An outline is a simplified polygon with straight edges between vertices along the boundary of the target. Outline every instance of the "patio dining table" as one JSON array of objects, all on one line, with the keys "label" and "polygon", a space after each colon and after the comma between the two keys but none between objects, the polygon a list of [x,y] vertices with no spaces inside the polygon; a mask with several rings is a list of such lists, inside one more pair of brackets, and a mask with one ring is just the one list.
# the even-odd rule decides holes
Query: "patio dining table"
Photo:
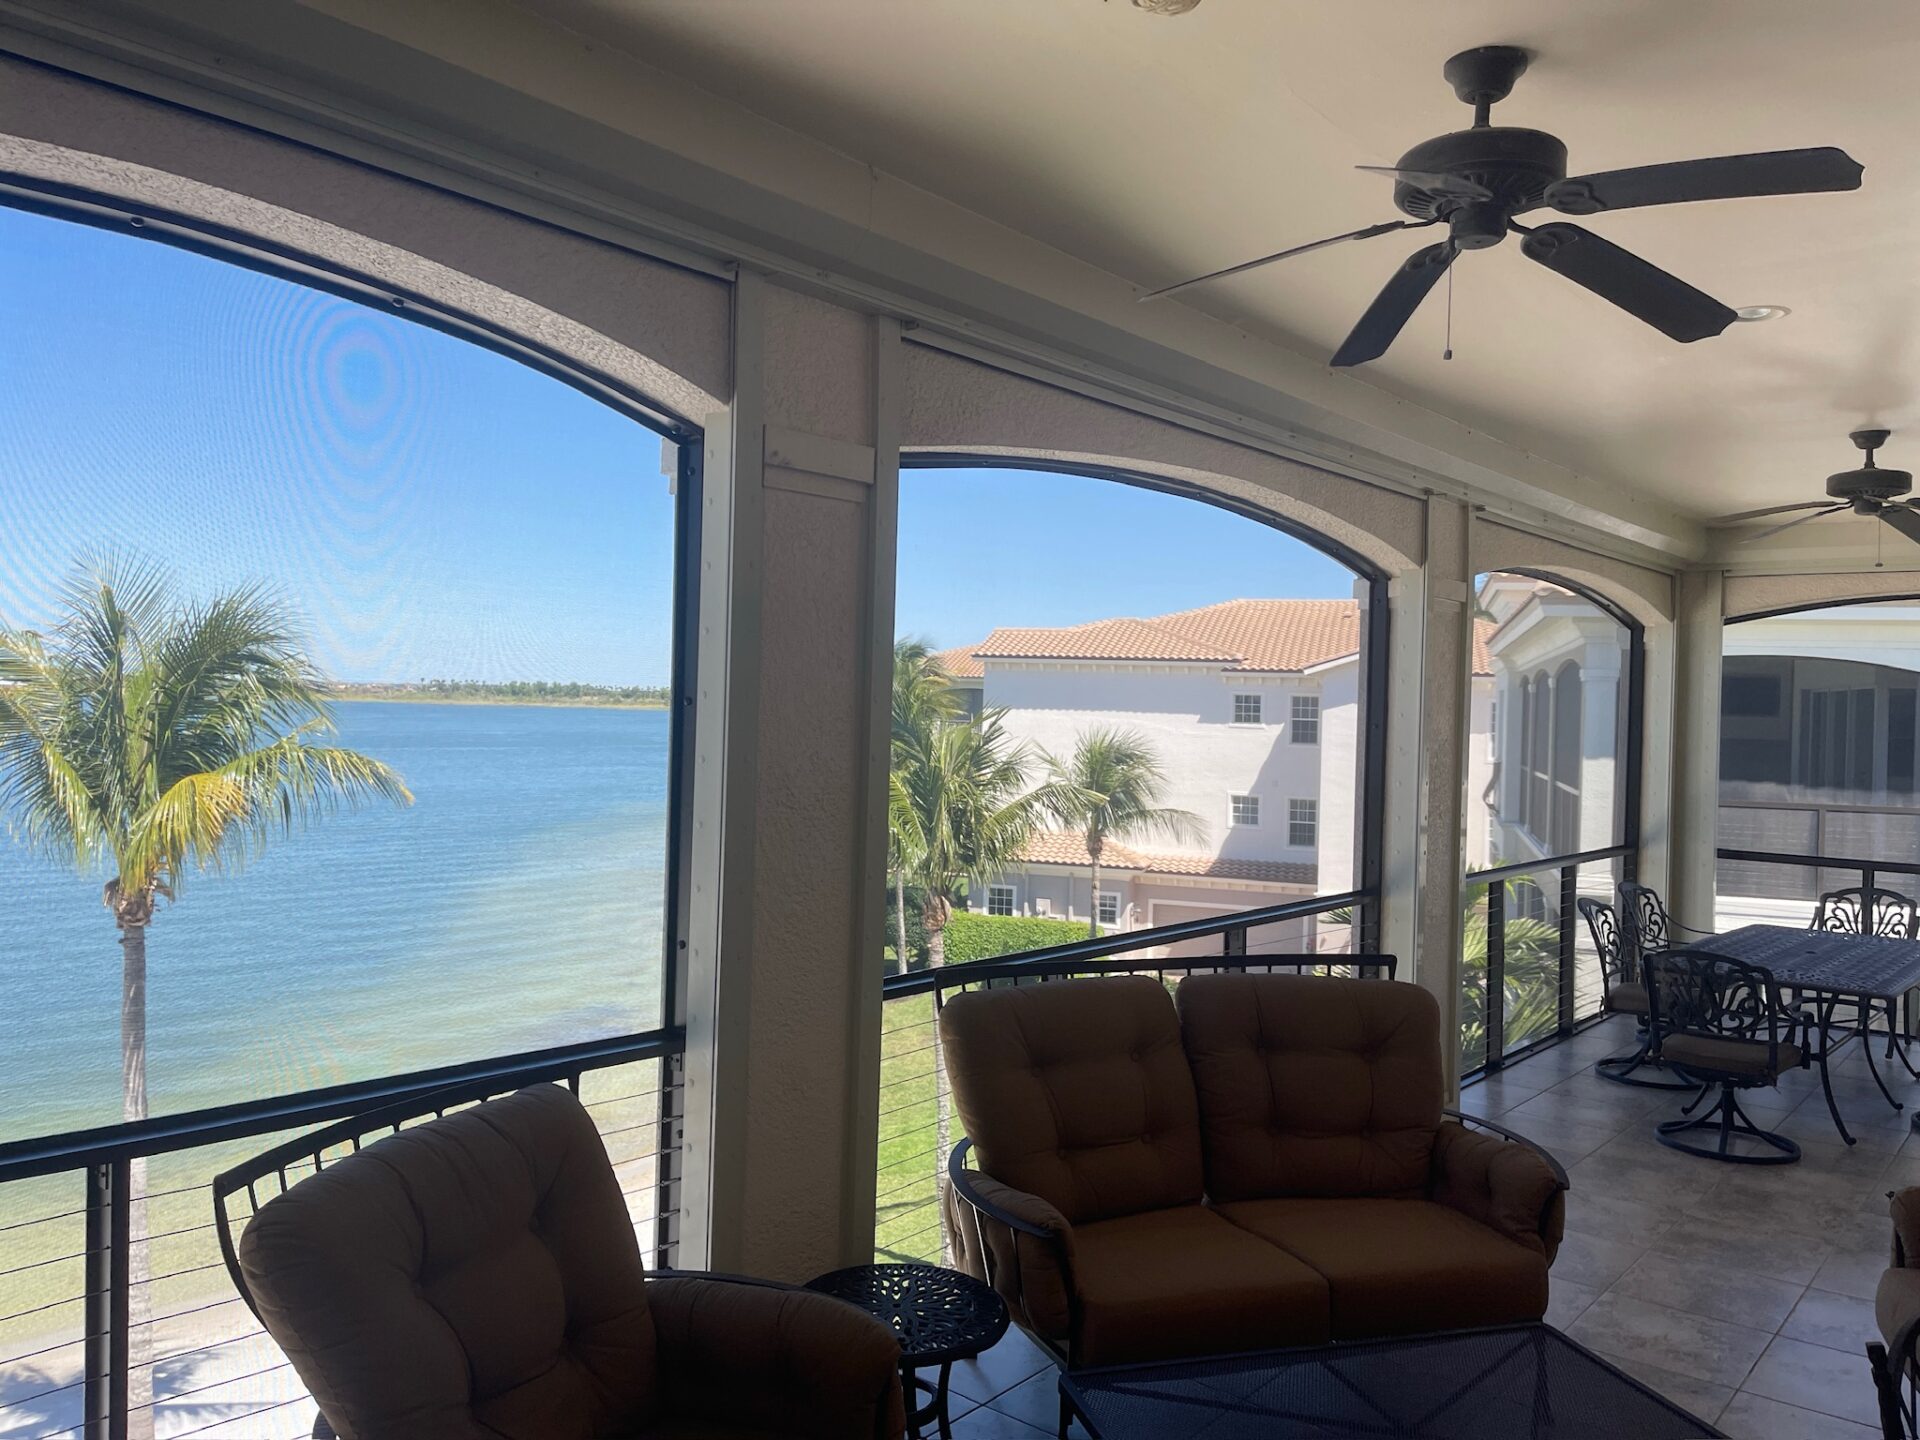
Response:
[{"label": "patio dining table", "polygon": [[[1888,1026],[1887,1059],[1897,1058],[1912,1076],[1920,1078],[1907,1052],[1898,1014],[1901,1001],[1920,984],[1920,942],[1895,938],[1752,924],[1685,946],[1769,969],[1783,990],[1791,990],[1812,1001],[1819,1042],[1810,1057],[1819,1068],[1824,1096],[1837,1130],[1848,1146],[1857,1142],[1844,1123],[1832,1089],[1829,1060],[1848,1040],[1861,1039],[1871,1074],[1886,1101],[1897,1110],[1905,1108],[1890,1092],[1873,1055],[1872,1028],[1877,1007],[1883,1007]],[[1835,1020],[1843,1006],[1854,1006],[1853,1021],[1835,1041]]]}]

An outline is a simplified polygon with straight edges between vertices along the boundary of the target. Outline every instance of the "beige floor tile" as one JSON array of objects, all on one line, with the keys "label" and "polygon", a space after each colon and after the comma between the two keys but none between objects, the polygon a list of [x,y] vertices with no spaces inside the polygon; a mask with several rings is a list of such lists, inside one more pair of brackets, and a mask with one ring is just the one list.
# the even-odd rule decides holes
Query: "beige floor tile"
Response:
[{"label": "beige floor tile", "polygon": [[1620,1360],[1634,1374],[1639,1366],[1650,1366],[1736,1389],[1773,1338],[1767,1330],[1713,1320],[1609,1292],[1592,1303],[1568,1333],[1577,1341]]},{"label": "beige floor tile", "polygon": [[1652,1242],[1653,1253],[1697,1265],[1717,1266],[1807,1286],[1829,1252],[1823,1241],[1794,1239],[1784,1244],[1779,1233],[1756,1226],[1735,1225],[1718,1216],[1710,1219],[1688,1213],[1672,1220]]},{"label": "beige floor tile", "polygon": [[1877,1424],[1878,1413],[1876,1393],[1865,1354],[1853,1355],[1780,1336],[1769,1345],[1742,1387],[1753,1394],[1865,1425]]},{"label": "beige floor tile", "polygon": [[1803,1294],[1804,1286],[1722,1266],[1690,1263],[1661,1254],[1648,1254],[1636,1262],[1612,1287],[1612,1292],[1693,1314],[1776,1332],[1794,1309]]},{"label": "beige floor tile", "polygon": [[1718,1418],[1717,1427],[1733,1440],[1880,1440],[1881,1431],[1812,1411],[1805,1410],[1746,1392],[1735,1395]]},{"label": "beige floor tile", "polygon": [[1780,1332],[1787,1337],[1857,1355],[1863,1353],[1867,1341],[1880,1338],[1872,1301],[1809,1288],[1802,1297]]},{"label": "beige floor tile", "polygon": [[1548,1324],[1564,1331],[1574,1323],[1578,1317],[1601,1293],[1600,1289],[1564,1278],[1556,1273],[1550,1277],[1549,1303],[1545,1318]]}]

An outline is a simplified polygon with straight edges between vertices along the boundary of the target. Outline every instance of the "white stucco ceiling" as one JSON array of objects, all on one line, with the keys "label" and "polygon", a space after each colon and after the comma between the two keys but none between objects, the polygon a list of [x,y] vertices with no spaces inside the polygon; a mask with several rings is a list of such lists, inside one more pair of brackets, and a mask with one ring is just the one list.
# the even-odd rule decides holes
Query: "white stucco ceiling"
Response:
[{"label": "white stucco ceiling", "polygon": [[[1452,362],[1441,360],[1445,290],[1435,293],[1389,355],[1361,378],[1609,485],[1694,516],[1818,496],[1822,476],[1854,463],[1844,432],[1866,420],[1915,431],[1883,458],[1920,469],[1920,142],[1920,5],[1911,0],[1459,0],[1207,0],[1184,18],[1152,17],[1119,0],[530,0],[527,7],[869,163],[1147,287],[1392,216],[1387,182],[1355,172],[1470,119],[1438,74],[1447,55],[1476,43],[1520,43],[1537,58],[1495,120],[1550,130],[1569,144],[1574,172],[1725,153],[1834,143],[1867,167],[1857,194],[1732,201],[1603,215],[1585,223],[1731,304],[1786,304],[1792,316],[1682,347],[1525,260],[1510,243],[1456,266]],[[1427,236],[1392,236],[1305,256],[1195,294],[1185,302],[1314,355],[1327,356],[1397,263]]]}]

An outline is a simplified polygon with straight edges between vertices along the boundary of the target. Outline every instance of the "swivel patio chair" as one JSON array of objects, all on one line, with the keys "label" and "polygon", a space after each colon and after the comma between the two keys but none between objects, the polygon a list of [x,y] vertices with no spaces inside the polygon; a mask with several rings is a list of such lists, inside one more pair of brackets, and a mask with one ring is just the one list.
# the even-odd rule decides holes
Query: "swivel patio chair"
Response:
[{"label": "swivel patio chair", "polygon": [[[1801,1151],[1796,1142],[1758,1127],[1740,1106],[1738,1095],[1744,1089],[1775,1085],[1782,1071],[1804,1065],[1807,1053],[1795,1039],[1806,1020],[1785,1007],[1773,974],[1762,967],[1697,949],[1656,952],[1646,959],[1651,997],[1662,1027],[1662,1056],[1669,1066],[1698,1085],[1699,1093],[1680,1118],[1658,1123],[1655,1137],[1666,1147],[1732,1164],[1786,1164],[1799,1160]],[[1757,1141],[1767,1148],[1759,1153],[1734,1149],[1735,1136]],[[1709,1129],[1718,1133],[1712,1146],[1695,1143],[1686,1137]],[[1690,1113],[1717,1088],[1718,1101],[1697,1116]]]},{"label": "swivel patio chair", "polygon": [[1711,932],[1696,930],[1673,921],[1660,894],[1651,887],[1630,881],[1622,881],[1618,887],[1625,950],[1632,967],[1643,972],[1648,956],[1689,940],[1676,940],[1676,934],[1706,938]]},{"label": "swivel patio chair", "polygon": [[[1630,1054],[1602,1059],[1594,1064],[1595,1073],[1605,1079],[1632,1086],[1665,1090],[1695,1090],[1697,1085],[1667,1073],[1659,1054],[1659,1032],[1651,1013],[1650,998],[1638,962],[1627,950],[1615,908],[1599,900],[1585,896],[1576,901],[1577,910],[1586,923],[1600,961],[1604,1011],[1635,1017],[1639,1028],[1639,1047]],[[1642,1069],[1661,1073],[1635,1075]]]},{"label": "swivel patio chair", "polygon": [[[343,1122],[278,1147],[215,1179],[215,1227],[237,1291],[287,1356],[323,1414],[314,1434],[359,1440],[896,1440],[905,1430],[899,1344],[881,1323],[837,1298],[770,1282],[703,1274],[647,1275],[627,1205],[592,1118],[571,1091],[546,1083],[403,1129],[406,1122],[476,1096],[436,1097]],[[253,1212],[235,1242],[244,1195]]]},{"label": "swivel patio chair", "polygon": [[1818,931],[1912,940],[1916,938],[1916,901],[1908,896],[1879,888],[1849,887],[1820,895],[1809,929]]}]

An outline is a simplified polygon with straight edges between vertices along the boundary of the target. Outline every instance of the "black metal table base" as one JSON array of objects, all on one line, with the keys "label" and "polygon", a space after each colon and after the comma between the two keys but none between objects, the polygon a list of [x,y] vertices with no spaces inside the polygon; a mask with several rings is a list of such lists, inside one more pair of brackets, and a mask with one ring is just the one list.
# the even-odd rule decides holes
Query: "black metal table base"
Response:
[{"label": "black metal table base", "polygon": [[[950,1415],[950,1379],[951,1361],[939,1363],[937,1383],[918,1373],[914,1364],[902,1362],[901,1375],[907,1409],[908,1435],[914,1440],[924,1440],[927,1425],[934,1425],[940,1440],[951,1440],[952,1435]],[[921,1391],[932,1397],[923,1404],[916,1404],[915,1397]]]}]

